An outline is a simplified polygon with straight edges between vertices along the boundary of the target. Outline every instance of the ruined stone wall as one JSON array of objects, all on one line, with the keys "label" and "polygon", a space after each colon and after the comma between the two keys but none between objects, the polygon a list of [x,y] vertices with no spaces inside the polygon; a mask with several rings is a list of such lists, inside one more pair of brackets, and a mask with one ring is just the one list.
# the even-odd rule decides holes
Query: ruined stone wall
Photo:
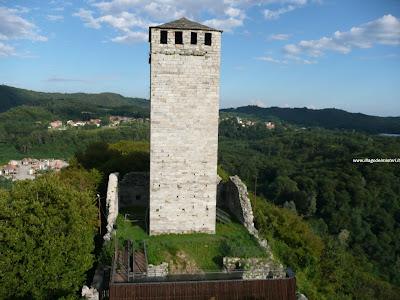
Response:
[{"label": "ruined stone wall", "polygon": [[269,250],[268,242],[259,236],[258,230],[254,227],[254,217],[251,203],[248,192],[247,187],[236,174],[235,176],[230,176],[228,182],[225,183],[221,181],[218,184],[219,196],[217,205],[223,209],[228,210],[231,214],[237,218],[237,220],[243,224],[250,234],[254,236],[262,247]]},{"label": "ruined stone wall", "polygon": [[286,276],[286,272],[281,264],[276,262],[270,258],[250,258],[228,257],[223,257],[223,264],[224,268],[227,272],[238,271],[238,268],[243,271],[242,277],[244,280],[259,279],[263,279],[270,278],[268,279],[285,278]]},{"label": "ruined stone wall", "polygon": [[107,228],[106,226],[107,232],[103,238],[107,241],[111,239],[111,235],[113,231],[113,227],[116,221],[118,214],[118,203],[119,199],[118,194],[118,173],[111,173],[109,176],[107,191],[106,201]]},{"label": "ruined stone wall", "polygon": [[130,172],[125,175],[122,179],[119,184],[119,208],[131,207],[132,206],[148,207],[149,199],[149,172]]},{"label": "ruined stone wall", "polygon": [[155,265],[149,264],[148,266],[147,273],[147,277],[166,277],[168,274],[168,263],[164,262],[159,265]]},{"label": "ruined stone wall", "polygon": [[217,157],[220,62],[220,32],[212,32],[212,46],[204,45],[204,31],[197,30],[198,36],[198,45],[190,45],[190,35],[193,30],[183,30],[183,45],[175,45],[174,38],[174,30],[168,30],[168,44],[160,44],[160,28],[151,28],[151,140],[150,163],[150,234],[196,232],[215,233]]}]

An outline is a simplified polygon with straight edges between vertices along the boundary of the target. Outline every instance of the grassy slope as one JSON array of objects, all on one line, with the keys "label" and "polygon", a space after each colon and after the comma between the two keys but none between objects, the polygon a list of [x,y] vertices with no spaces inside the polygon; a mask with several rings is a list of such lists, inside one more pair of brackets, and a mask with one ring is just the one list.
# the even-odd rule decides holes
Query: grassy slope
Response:
[{"label": "grassy slope", "polygon": [[258,244],[256,240],[252,237],[242,225],[237,223],[223,224],[217,223],[217,231],[215,235],[196,233],[198,234],[173,234],[154,236],[149,236],[142,228],[124,220],[121,214],[117,220],[117,234],[120,241],[129,239],[139,241],[146,240],[149,264],[159,264],[170,259],[175,257],[178,251],[183,251],[189,258],[193,260],[200,269],[210,271],[221,270],[222,257],[227,256],[252,257],[265,257],[266,253]]}]

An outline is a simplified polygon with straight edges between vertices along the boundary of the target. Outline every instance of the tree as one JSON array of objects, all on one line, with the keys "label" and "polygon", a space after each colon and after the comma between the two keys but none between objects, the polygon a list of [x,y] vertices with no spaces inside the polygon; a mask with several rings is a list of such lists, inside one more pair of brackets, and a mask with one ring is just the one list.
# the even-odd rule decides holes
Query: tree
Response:
[{"label": "tree", "polygon": [[78,181],[67,183],[55,174],[43,176],[33,181],[23,181],[14,185],[11,191],[0,190],[0,298],[18,298],[22,297],[42,299],[51,299],[68,296],[75,293],[81,287],[85,280],[85,272],[92,267],[94,260],[93,254],[94,246],[93,240],[96,226],[96,209],[94,199],[94,191],[78,187]]}]

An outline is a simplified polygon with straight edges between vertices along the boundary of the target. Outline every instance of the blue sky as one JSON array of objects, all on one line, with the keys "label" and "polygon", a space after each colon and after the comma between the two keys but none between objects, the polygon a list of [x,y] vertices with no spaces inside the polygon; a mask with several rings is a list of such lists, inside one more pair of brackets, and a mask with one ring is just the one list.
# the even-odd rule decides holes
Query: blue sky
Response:
[{"label": "blue sky", "polygon": [[56,0],[50,1],[36,0],[26,1],[0,0],[0,84],[4,84],[41,91],[74,92],[115,92],[123,95],[149,98],[149,79],[147,26],[162,23],[184,16],[224,30],[222,50],[221,83],[221,107],[233,107],[250,104],[266,106],[325,108],[334,107],[356,112],[386,116],[400,116],[400,0],[228,0],[159,0],[155,1],[141,0]]}]

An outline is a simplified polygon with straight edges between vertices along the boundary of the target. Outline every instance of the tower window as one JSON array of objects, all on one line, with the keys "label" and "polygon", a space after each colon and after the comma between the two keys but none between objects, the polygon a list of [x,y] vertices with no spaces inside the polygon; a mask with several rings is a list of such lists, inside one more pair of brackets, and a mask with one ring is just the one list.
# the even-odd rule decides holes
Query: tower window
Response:
[{"label": "tower window", "polygon": [[197,33],[195,32],[191,32],[191,44],[193,45],[197,44]]},{"label": "tower window", "polygon": [[167,44],[168,38],[168,32],[166,31],[161,31],[160,34],[161,32],[160,39],[160,43],[163,44]]},{"label": "tower window", "polygon": [[212,44],[212,34],[210,33],[205,33],[205,45],[207,45],[211,46]]},{"label": "tower window", "polygon": [[183,35],[182,31],[176,31],[175,34],[175,44],[183,44]]}]

